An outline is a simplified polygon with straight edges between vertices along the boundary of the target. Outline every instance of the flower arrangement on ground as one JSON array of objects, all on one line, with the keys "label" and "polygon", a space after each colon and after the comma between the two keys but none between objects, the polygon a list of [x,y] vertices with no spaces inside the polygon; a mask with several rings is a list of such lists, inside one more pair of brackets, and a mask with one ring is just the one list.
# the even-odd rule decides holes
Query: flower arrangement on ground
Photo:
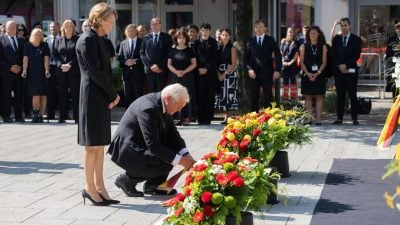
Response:
[{"label": "flower arrangement on ground", "polygon": [[238,153],[241,158],[248,157],[252,157],[267,165],[272,159],[278,151],[288,148],[290,144],[295,144],[300,145],[310,141],[311,128],[302,124],[307,117],[307,113],[299,108],[295,108],[290,110],[284,110],[280,108],[274,107],[272,108],[268,108],[258,113],[254,112],[234,118],[230,118],[227,125],[222,132],[222,137],[217,145],[217,149],[228,148],[230,151]]},{"label": "flower arrangement on ground", "polygon": [[235,219],[238,225],[241,220],[241,210],[258,210],[261,206],[265,205],[268,194],[273,190],[274,186],[270,179],[277,179],[279,175],[272,173],[256,160],[250,157],[246,157],[241,159],[237,153],[226,151],[229,149],[221,149],[221,150],[204,155],[192,168],[186,177],[182,192],[178,194],[172,199],[163,203],[167,206],[169,206],[168,215],[164,220],[165,224],[182,225],[192,225],[196,224],[209,225],[224,225],[228,215],[232,215]]}]

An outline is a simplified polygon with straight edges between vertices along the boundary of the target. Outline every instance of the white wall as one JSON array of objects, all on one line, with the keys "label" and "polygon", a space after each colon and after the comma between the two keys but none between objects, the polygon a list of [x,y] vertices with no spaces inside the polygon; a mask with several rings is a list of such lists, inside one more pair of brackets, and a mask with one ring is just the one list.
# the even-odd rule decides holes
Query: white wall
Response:
[{"label": "white wall", "polygon": [[[331,40],[330,39],[330,34],[333,24],[336,19],[339,19],[345,17],[349,17],[349,5],[348,0],[316,0],[315,3],[315,25],[318,25],[324,33],[328,43],[330,44]],[[340,29],[339,26],[336,29],[337,32]]]}]

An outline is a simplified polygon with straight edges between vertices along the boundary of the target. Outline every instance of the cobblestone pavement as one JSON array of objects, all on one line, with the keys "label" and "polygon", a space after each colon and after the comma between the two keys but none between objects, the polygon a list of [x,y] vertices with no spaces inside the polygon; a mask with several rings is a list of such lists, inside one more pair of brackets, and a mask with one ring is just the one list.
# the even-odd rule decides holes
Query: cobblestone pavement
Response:
[{"label": "cobblestone pavement", "polygon": [[[139,198],[128,198],[113,183],[116,176],[123,171],[106,157],[104,169],[107,188],[113,198],[120,200],[122,204],[106,207],[95,207],[90,204],[84,205],[81,195],[83,184],[82,155],[83,149],[76,144],[77,126],[70,122],[62,126],[56,123],[42,124],[6,124],[0,123],[0,225],[18,224],[81,225],[148,225],[156,223],[166,214],[166,208],[161,207],[160,203],[167,198],[161,197],[147,196]],[[369,159],[392,158],[394,154],[393,149],[389,151],[377,151],[375,145],[390,105],[390,100],[374,100],[371,115],[360,115],[361,126],[351,126],[350,116],[346,115],[345,125],[339,126],[328,125],[335,118],[331,115],[325,115],[325,120],[323,126],[313,126],[313,142],[304,146],[288,149],[289,154],[291,177],[282,179],[279,183],[279,188],[284,190],[287,194],[287,205],[282,198],[280,204],[263,208],[262,212],[254,214],[254,225],[306,225],[310,222],[313,210],[318,200],[326,177],[334,158],[358,158]],[[198,158],[206,152],[211,151],[219,139],[220,131],[223,127],[216,122],[208,126],[194,126],[183,127],[179,129],[193,155]],[[113,131],[116,127],[118,122],[113,122]],[[180,179],[178,186],[183,183]],[[139,185],[139,190],[143,187]]]}]

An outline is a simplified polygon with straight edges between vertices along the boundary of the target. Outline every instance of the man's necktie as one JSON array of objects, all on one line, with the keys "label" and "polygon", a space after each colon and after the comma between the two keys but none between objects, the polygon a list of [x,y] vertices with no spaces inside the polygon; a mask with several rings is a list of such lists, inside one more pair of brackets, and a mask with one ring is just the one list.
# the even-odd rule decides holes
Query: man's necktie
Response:
[{"label": "man's necktie", "polygon": [[262,44],[261,37],[258,37],[258,45],[261,47]]},{"label": "man's necktie", "polygon": [[342,45],[343,47],[347,46],[346,42],[347,38],[347,36],[343,36],[343,40]]},{"label": "man's necktie", "polygon": [[18,48],[17,45],[15,38],[16,37],[11,37],[12,41],[13,48],[16,53]]},{"label": "man's necktie", "polygon": [[153,44],[156,45],[158,41],[158,34],[154,34],[154,37]]},{"label": "man's necktie", "polygon": [[130,49],[130,54],[132,58],[133,56],[134,52],[133,54],[134,50],[134,42],[135,41],[131,40]]}]

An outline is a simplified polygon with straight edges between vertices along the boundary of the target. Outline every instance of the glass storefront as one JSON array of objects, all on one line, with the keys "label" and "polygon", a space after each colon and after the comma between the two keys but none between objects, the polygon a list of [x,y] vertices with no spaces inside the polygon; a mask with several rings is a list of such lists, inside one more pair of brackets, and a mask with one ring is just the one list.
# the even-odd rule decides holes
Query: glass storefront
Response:
[{"label": "glass storefront", "polygon": [[281,19],[280,17],[281,23],[281,38],[286,37],[286,31],[288,27],[294,27],[297,33],[301,33],[302,27],[304,25],[310,25],[314,24],[314,6],[315,0],[282,0],[280,8],[281,8]]}]

